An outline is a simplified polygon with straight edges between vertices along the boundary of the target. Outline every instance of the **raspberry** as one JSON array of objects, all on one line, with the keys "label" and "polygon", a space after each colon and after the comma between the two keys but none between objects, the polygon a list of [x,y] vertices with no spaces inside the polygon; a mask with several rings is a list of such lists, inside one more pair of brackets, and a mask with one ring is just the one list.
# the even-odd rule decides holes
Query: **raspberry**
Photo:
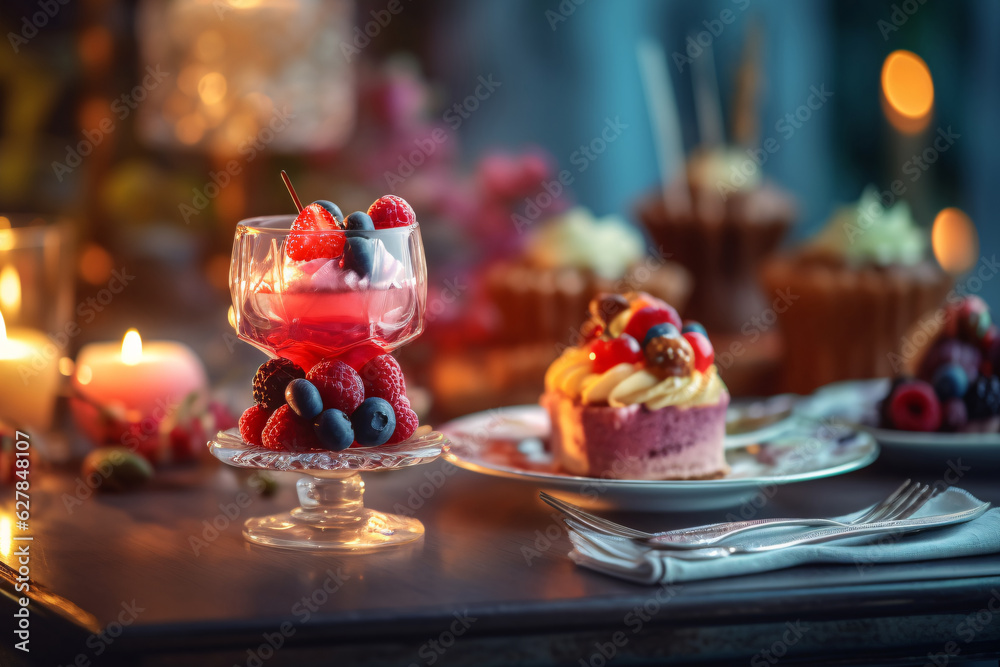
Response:
[{"label": "raspberry", "polygon": [[890,416],[894,427],[901,430],[931,432],[939,429],[942,419],[941,406],[932,386],[924,381],[913,381],[899,385],[890,398]]},{"label": "raspberry", "polygon": [[288,384],[294,379],[306,377],[304,370],[292,361],[282,358],[270,359],[259,367],[254,377],[253,384],[253,393],[255,401],[270,411],[276,409],[285,403],[285,390]]},{"label": "raspberry", "polygon": [[642,359],[643,353],[639,343],[631,336],[626,333],[620,336],[609,340],[599,339],[593,343],[591,348],[593,359],[593,369],[595,373],[603,373],[614,366],[621,363],[634,363]]},{"label": "raspberry", "polygon": [[390,354],[383,354],[371,360],[362,367],[360,372],[366,398],[375,397],[382,398],[395,408],[399,405],[400,396],[405,397],[405,380],[398,362]]},{"label": "raspberry", "polygon": [[276,451],[301,451],[322,448],[315,435],[312,424],[297,418],[287,405],[283,405],[272,414],[264,427],[261,444],[265,448]]},{"label": "raspberry", "polygon": [[303,261],[325,258],[337,258],[343,253],[346,237],[333,215],[326,209],[315,203],[304,207],[293,223],[285,244],[286,253],[292,260]]},{"label": "raspberry", "polygon": [[403,442],[411,437],[418,425],[418,418],[415,412],[408,407],[397,406],[393,406],[395,411],[396,425],[394,432],[387,442],[387,444],[395,444]]},{"label": "raspberry", "polygon": [[671,323],[680,331],[682,323],[675,309],[665,304],[665,307],[649,306],[641,308],[633,313],[629,319],[624,331],[638,341],[644,340],[649,329],[656,324]]},{"label": "raspberry", "polygon": [[900,375],[894,377],[891,382],[889,389],[885,397],[879,404],[879,425],[884,428],[894,428],[891,412],[891,400],[897,389],[904,384],[913,382],[917,379],[908,375]]},{"label": "raspberry", "polygon": [[340,360],[330,359],[318,363],[306,374],[306,378],[318,389],[323,402],[324,409],[336,409],[348,415],[352,414],[364,400],[365,396],[361,379],[355,370]]},{"label": "raspberry", "polygon": [[247,409],[242,415],[239,420],[239,429],[241,436],[245,442],[258,447],[262,446],[262,435],[266,424],[272,413],[273,412],[261,405],[257,404]]},{"label": "raspberry", "polygon": [[969,420],[986,419],[1000,414],[1000,377],[992,376],[988,377],[980,377],[970,385],[965,397]]},{"label": "raspberry", "polygon": [[371,218],[376,229],[380,229],[406,226],[416,223],[416,215],[408,203],[400,197],[393,195],[383,195],[370,206],[367,213]]}]

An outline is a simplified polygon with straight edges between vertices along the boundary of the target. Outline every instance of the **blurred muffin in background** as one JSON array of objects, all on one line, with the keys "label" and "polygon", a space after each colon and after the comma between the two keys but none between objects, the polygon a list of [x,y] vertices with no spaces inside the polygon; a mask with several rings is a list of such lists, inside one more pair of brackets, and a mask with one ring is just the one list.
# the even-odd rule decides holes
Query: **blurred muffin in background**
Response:
[{"label": "blurred muffin in background", "polygon": [[494,263],[485,273],[486,290],[499,315],[496,330],[496,339],[506,342],[540,342],[574,344],[580,321],[591,299],[599,292],[639,290],[646,291],[676,307],[683,307],[691,290],[691,276],[680,265],[649,254],[642,234],[636,227],[616,216],[597,218],[586,208],[576,207],[543,222],[529,232],[523,252],[519,256]]},{"label": "blurred muffin in background", "polygon": [[515,255],[491,262],[479,276],[483,306],[490,311],[487,337],[480,345],[441,346],[436,352],[429,380],[439,414],[451,416],[502,405],[536,402],[543,389],[544,370],[565,349],[582,341],[580,323],[585,317],[590,300],[599,292],[644,291],[681,308],[691,292],[691,275],[679,265],[649,253],[642,233],[633,225],[618,217],[595,218],[586,208],[576,207],[532,225],[524,231],[523,249]]},{"label": "blurred muffin in background", "polygon": [[753,317],[759,315],[766,307],[757,279],[761,262],[777,248],[795,217],[795,204],[790,196],[761,178],[761,170],[744,151],[735,148],[694,151],[687,163],[686,179],[676,181],[664,192],[658,192],[640,202],[637,212],[657,248],[682,264],[693,276],[693,291],[683,316],[700,322],[713,334],[736,334]]},{"label": "blurred muffin in background", "polygon": [[901,201],[886,209],[874,187],[868,187],[857,203],[837,209],[824,229],[814,239],[797,250],[769,261],[762,274],[767,290],[788,290],[791,304],[776,316],[785,338],[784,389],[804,394],[832,381],[893,375],[890,355],[898,351],[908,330],[923,314],[941,305],[952,285],[952,280],[929,255],[929,235],[915,224],[907,204]]}]

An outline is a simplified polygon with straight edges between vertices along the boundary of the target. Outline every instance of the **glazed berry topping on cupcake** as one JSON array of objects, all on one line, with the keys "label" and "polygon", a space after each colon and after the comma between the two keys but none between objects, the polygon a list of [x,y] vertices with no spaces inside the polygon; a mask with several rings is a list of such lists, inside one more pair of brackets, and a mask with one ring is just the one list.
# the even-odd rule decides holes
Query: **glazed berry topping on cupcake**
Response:
[{"label": "glazed berry topping on cupcake", "polygon": [[636,363],[642,359],[643,353],[641,346],[633,337],[627,334],[623,334],[617,337],[609,339],[600,339],[594,342],[591,348],[591,357],[593,361],[593,370],[597,373],[602,373],[615,366],[622,363]]},{"label": "glazed berry topping on cupcake", "polygon": [[644,356],[650,371],[661,378],[683,376],[689,376],[694,369],[694,352],[690,344],[673,325],[670,325],[672,331],[651,337],[647,342],[644,349]]}]

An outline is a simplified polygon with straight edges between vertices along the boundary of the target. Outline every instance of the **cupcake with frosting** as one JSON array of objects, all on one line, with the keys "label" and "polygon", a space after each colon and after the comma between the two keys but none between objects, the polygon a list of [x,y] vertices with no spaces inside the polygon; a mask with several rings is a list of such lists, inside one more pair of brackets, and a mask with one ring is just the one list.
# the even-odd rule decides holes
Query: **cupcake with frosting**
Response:
[{"label": "cupcake with frosting", "polygon": [[680,265],[648,254],[645,240],[638,228],[617,216],[595,217],[587,208],[577,206],[539,223],[529,231],[524,248],[518,257],[496,263],[486,272],[485,283],[487,292],[499,315],[497,334],[506,342],[548,342],[554,344],[574,342],[579,323],[579,315],[596,294],[603,291],[645,290],[677,307],[683,307],[691,290],[691,277]]},{"label": "cupcake with frosting", "polygon": [[685,178],[677,180],[663,192],[656,192],[639,203],[638,214],[656,246],[675,257],[694,277],[693,290],[685,316],[699,320],[713,333],[738,333],[745,323],[765,309],[765,301],[756,282],[761,262],[777,248],[795,217],[795,204],[789,195],[762,177],[760,167],[751,161],[746,151],[734,148],[703,148],[693,152],[686,163]]},{"label": "cupcake with frosting", "polygon": [[776,316],[786,338],[785,385],[787,390],[805,393],[832,381],[893,375],[892,360],[901,348],[907,331],[924,313],[940,306],[953,282],[929,255],[929,234],[916,225],[905,201],[885,208],[875,187],[868,187],[857,203],[837,209],[823,230],[814,239],[793,253],[770,260],[762,274],[769,291],[781,290],[788,295],[788,306]]},{"label": "cupcake with frosting", "polygon": [[550,414],[552,426],[551,449],[561,467],[573,475],[625,479],[705,479],[723,476],[728,470],[724,455],[725,416],[730,396],[714,364],[714,352],[702,326],[695,322],[682,323],[673,307],[647,294],[634,292],[624,295],[602,294],[590,302],[591,317],[582,329],[589,332],[589,339],[564,351],[545,373],[545,391],[540,402]]}]

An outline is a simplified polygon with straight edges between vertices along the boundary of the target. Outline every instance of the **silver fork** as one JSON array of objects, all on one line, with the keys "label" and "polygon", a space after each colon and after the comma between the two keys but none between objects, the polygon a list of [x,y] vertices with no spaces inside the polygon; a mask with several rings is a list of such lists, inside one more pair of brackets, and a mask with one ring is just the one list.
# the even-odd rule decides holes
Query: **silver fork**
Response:
[{"label": "silver fork", "polygon": [[607,535],[645,542],[654,547],[665,549],[690,549],[712,546],[732,536],[763,528],[786,526],[837,526],[858,525],[881,521],[906,518],[912,515],[935,494],[931,487],[907,480],[888,497],[870,508],[867,512],[849,522],[842,522],[832,519],[799,518],[795,519],[781,518],[718,523],[698,527],[653,533],[639,531],[593,515],[579,507],[543,492],[539,495],[541,499],[559,511],[592,529]]}]

